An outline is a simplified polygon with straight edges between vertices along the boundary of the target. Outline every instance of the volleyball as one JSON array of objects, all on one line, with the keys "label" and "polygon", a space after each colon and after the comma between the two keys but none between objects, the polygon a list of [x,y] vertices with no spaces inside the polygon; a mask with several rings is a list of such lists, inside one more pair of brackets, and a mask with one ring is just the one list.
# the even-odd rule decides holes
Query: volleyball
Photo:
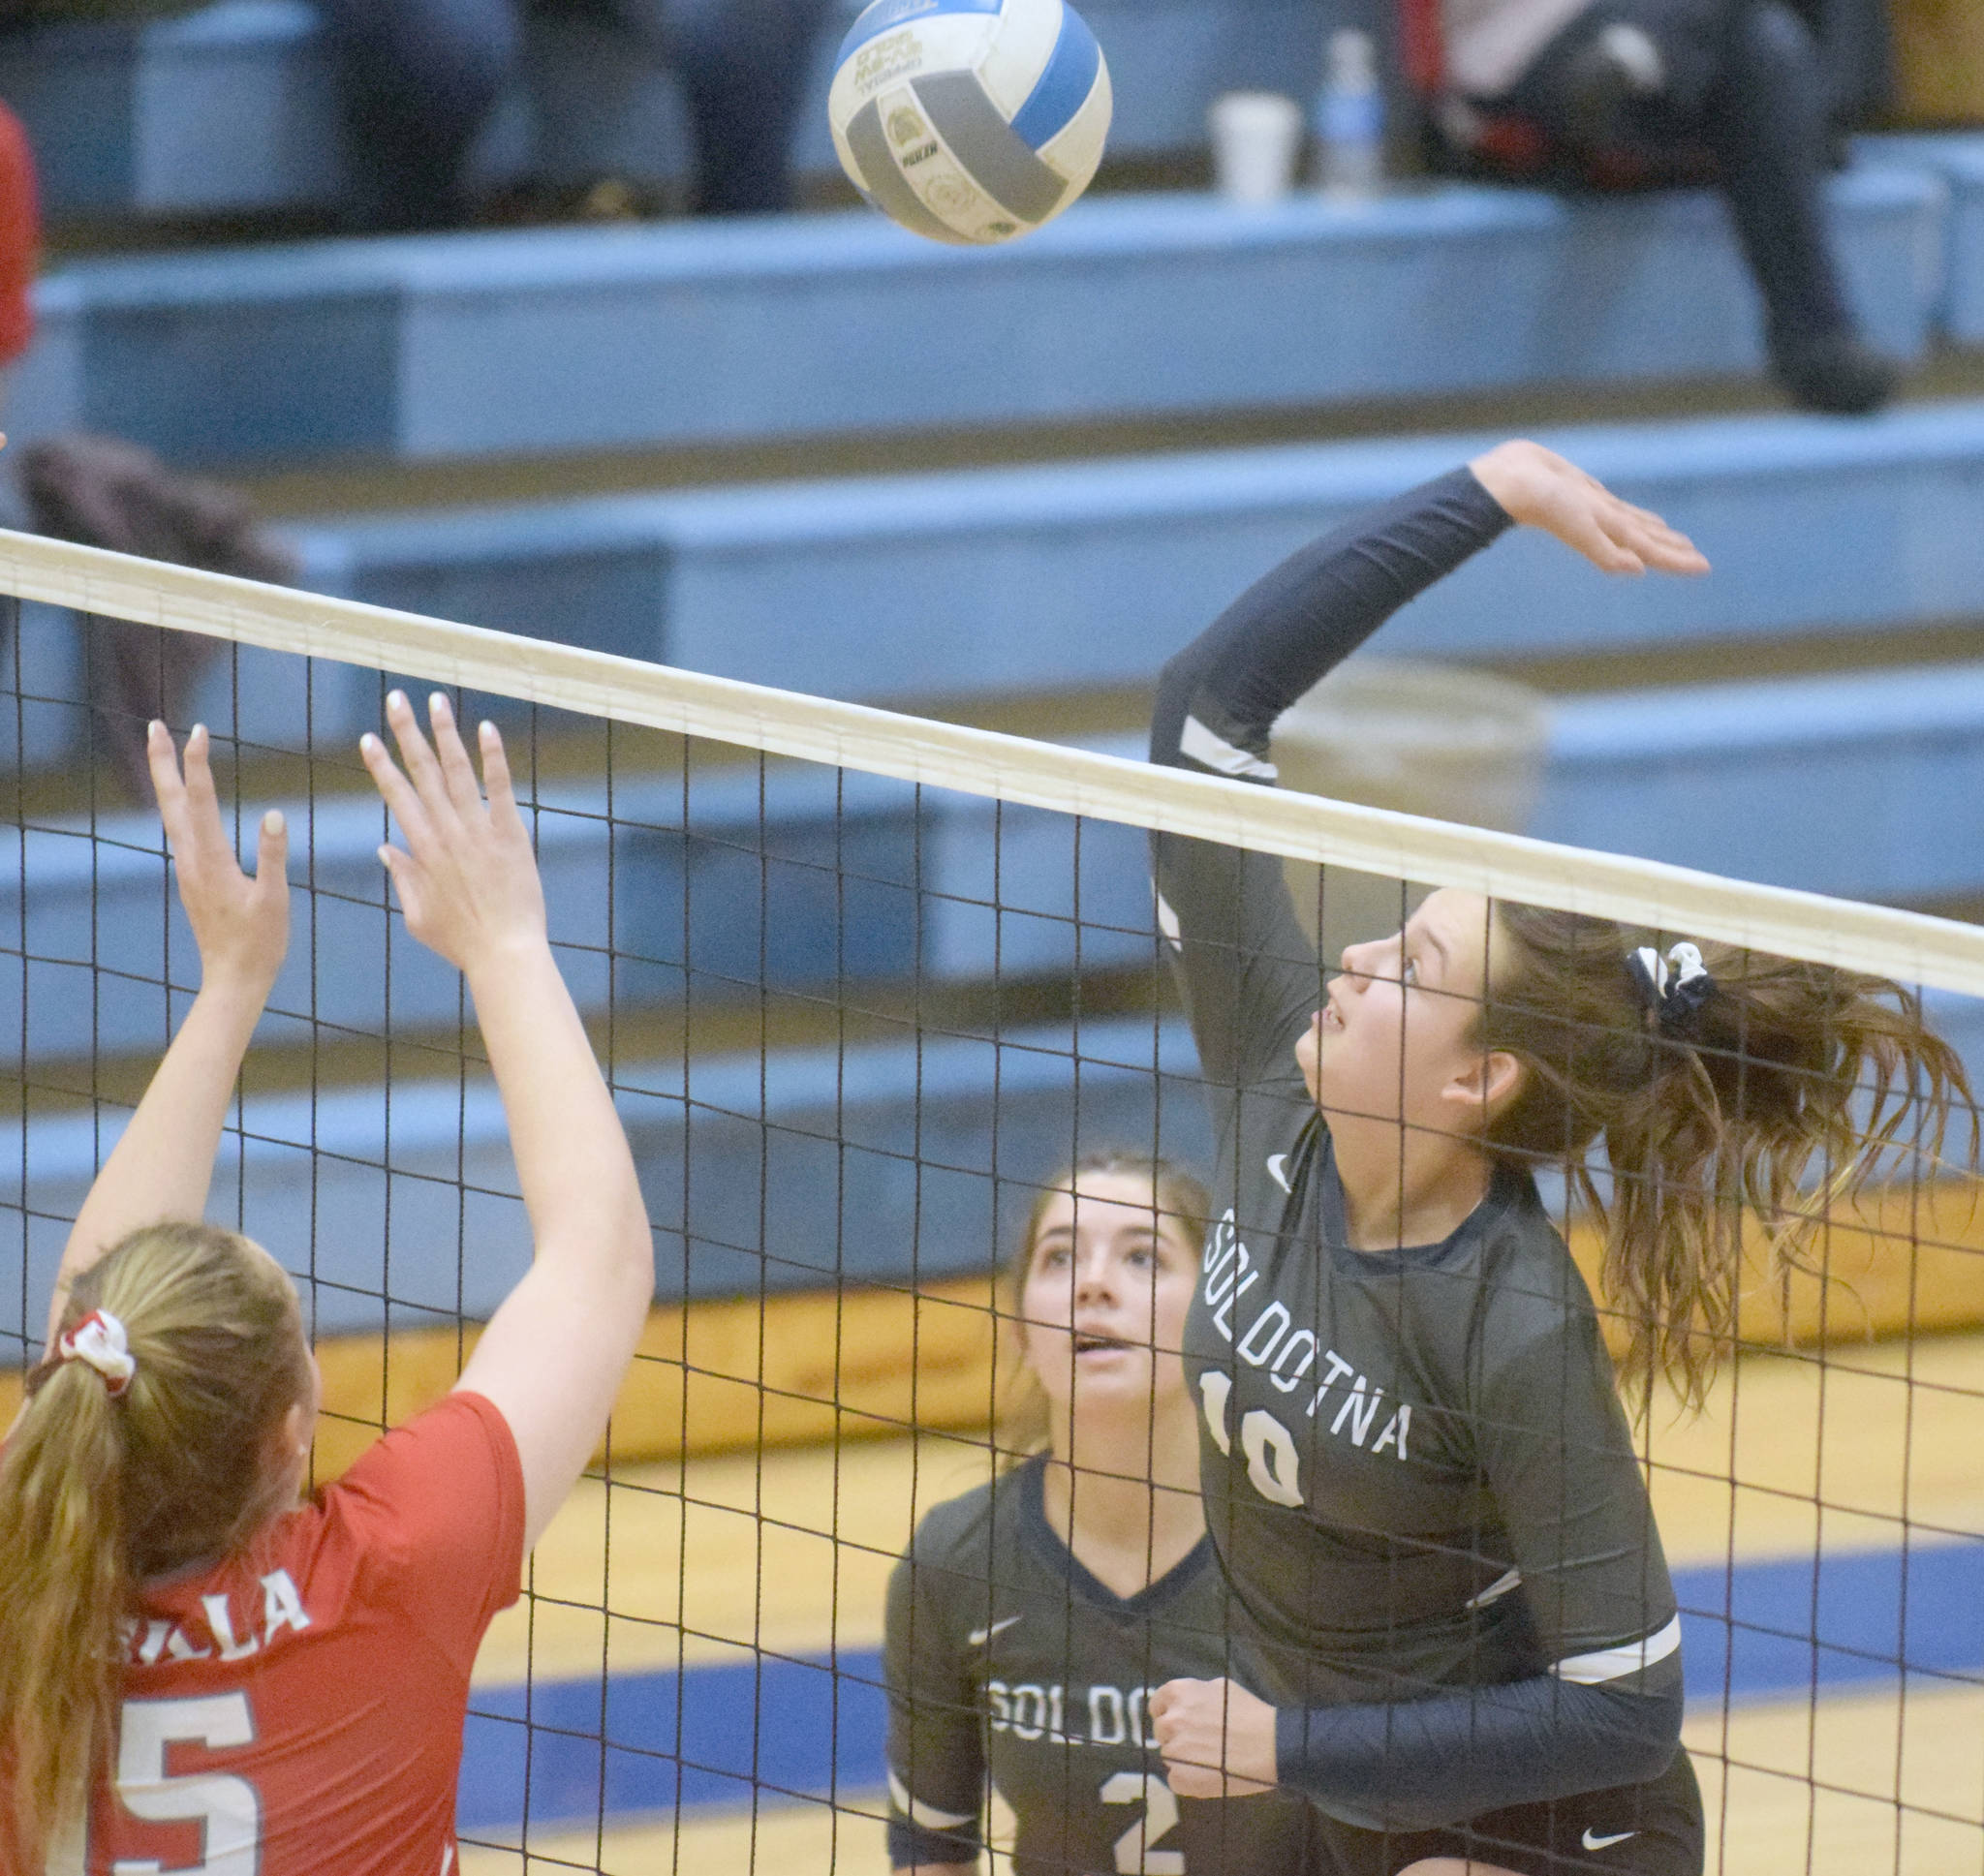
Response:
[{"label": "volleyball", "polygon": [[951,244],[997,244],[1041,226],[1082,195],[1100,164],[1112,111],[1107,67],[1089,26],[1066,0],[875,0],[857,17],[839,48],[828,101],[834,145],[845,172],[868,200],[912,232]]}]

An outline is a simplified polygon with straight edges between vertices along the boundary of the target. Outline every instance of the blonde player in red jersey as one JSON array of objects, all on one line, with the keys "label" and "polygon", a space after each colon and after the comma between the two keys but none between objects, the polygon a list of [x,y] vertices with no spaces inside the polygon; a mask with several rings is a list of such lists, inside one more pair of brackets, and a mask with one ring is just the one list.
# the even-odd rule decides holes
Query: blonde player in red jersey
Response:
[{"label": "blonde player in red jersey", "polygon": [[370,1448],[341,1479],[299,1503],[319,1399],[295,1290],[274,1259],[242,1237],[200,1221],[233,1082],[287,947],[286,839],[279,815],[264,818],[252,880],[224,833],[202,729],[188,738],[183,775],[164,726],[150,729],[149,759],[202,975],[199,996],[78,1215],[58,1275],[46,1355],[0,1459],[0,1873],[447,1876],[455,1863],[454,1798],[471,1665],[485,1625],[518,1594],[522,1562],[595,1449],[646,1314],[653,1283],[651,1239],[627,1141],[548,943],[536,864],[493,727],[480,729],[483,794],[445,700],[431,703],[431,747],[404,695],[388,707],[405,770],[369,735],[362,753],[407,845],[381,850],[411,932],[466,974],[509,1123],[536,1260],[489,1324],[452,1394]]}]

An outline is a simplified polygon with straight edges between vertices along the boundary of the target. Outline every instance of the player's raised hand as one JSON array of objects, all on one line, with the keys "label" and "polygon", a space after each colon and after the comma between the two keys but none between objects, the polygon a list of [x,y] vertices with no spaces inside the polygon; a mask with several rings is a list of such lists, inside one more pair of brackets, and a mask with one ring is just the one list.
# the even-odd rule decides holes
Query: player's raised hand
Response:
[{"label": "player's raised hand", "polygon": [[1653,569],[1678,574],[1700,574],[1709,570],[1709,563],[1689,538],[1655,513],[1627,503],[1574,464],[1539,445],[1520,440],[1504,444],[1468,465],[1477,478],[1514,521],[1551,534],[1606,572],[1634,575]]},{"label": "player's raised hand", "polygon": [[224,828],[210,764],[210,738],[203,724],[193,727],[185,747],[183,768],[167,726],[156,720],[148,725],[147,755],[155,792],[172,858],[178,894],[199,948],[204,983],[232,982],[265,998],[286,956],[289,931],[288,839],[283,815],[271,810],[261,818],[255,876],[244,875],[232,839]]},{"label": "player's raised hand", "polygon": [[388,698],[388,716],[405,769],[395,763],[380,738],[369,733],[359,742],[362,757],[401,831],[405,849],[387,845],[379,848],[412,934],[470,976],[507,952],[546,943],[544,902],[529,834],[518,813],[500,735],[488,722],[479,727],[482,776],[480,785],[447,698],[437,692],[430,697],[431,746],[404,693],[395,690]]}]

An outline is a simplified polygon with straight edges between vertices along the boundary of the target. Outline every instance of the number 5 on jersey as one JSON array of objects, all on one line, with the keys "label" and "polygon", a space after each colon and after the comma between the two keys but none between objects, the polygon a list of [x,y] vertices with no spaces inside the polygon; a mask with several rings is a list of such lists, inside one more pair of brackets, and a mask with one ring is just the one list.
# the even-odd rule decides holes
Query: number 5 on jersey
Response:
[{"label": "number 5 on jersey", "polygon": [[[255,1787],[242,1777],[209,1772],[176,1777],[168,1775],[169,1750],[177,1743],[216,1749],[252,1745],[255,1734],[247,1693],[238,1691],[204,1698],[125,1701],[122,1707],[116,1786],[118,1799],[131,1815],[150,1825],[199,1825],[203,1841],[200,1862],[172,1867],[171,1876],[258,1876],[262,1807]],[[161,1876],[166,1866],[153,1858],[116,1860],[111,1876]]]},{"label": "number 5 on jersey", "polygon": [[[1240,1428],[1242,1449],[1248,1462],[1248,1477],[1261,1496],[1277,1504],[1295,1508],[1304,1502],[1298,1480],[1298,1461],[1293,1439],[1285,1427],[1264,1409],[1255,1408],[1243,1415]],[[1200,1392],[1205,1419],[1211,1437],[1223,1455],[1230,1455],[1231,1445],[1226,1424],[1231,1376],[1209,1369],[1200,1376]]]}]

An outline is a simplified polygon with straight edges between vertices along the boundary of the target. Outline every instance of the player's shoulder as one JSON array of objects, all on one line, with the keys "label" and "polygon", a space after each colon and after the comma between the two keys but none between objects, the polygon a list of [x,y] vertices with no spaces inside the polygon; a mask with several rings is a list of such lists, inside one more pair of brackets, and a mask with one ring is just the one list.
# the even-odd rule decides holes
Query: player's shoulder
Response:
[{"label": "player's shoulder", "polygon": [[464,1540],[498,1552],[521,1541],[522,1477],[513,1436],[495,1403],[472,1392],[456,1390],[373,1442],[342,1475],[321,1490],[315,1499],[326,1541],[361,1550],[376,1568],[389,1571],[433,1548],[436,1534],[458,1533]]},{"label": "player's shoulder", "polygon": [[507,1474],[519,1465],[514,1438],[500,1409],[487,1397],[456,1388],[402,1424],[382,1433],[326,1492],[354,1495],[405,1488],[402,1482],[444,1487],[464,1484],[463,1469],[478,1477],[485,1473]]},{"label": "player's shoulder", "polygon": [[1529,1173],[1519,1169],[1499,1169],[1486,1200],[1453,1237],[1421,1266],[1423,1281],[1415,1286],[1415,1341],[1438,1365],[1451,1368],[1456,1378],[1482,1374],[1484,1358],[1491,1363],[1539,1338],[1582,1338],[1596,1318],[1589,1286]]},{"label": "player's shoulder", "polygon": [[1498,1182],[1502,1203],[1480,1247],[1480,1280],[1470,1338],[1494,1371],[1539,1358],[1547,1351],[1567,1351],[1582,1363],[1602,1346],[1596,1307],[1590,1286],[1533,1180],[1526,1174],[1504,1174]]},{"label": "player's shoulder", "polygon": [[976,1487],[932,1506],[918,1522],[907,1556],[920,1566],[976,1568],[981,1576],[994,1552],[1009,1548],[1015,1542],[1028,1496],[1038,1492],[1038,1476],[1047,1459],[1038,1453]]}]

